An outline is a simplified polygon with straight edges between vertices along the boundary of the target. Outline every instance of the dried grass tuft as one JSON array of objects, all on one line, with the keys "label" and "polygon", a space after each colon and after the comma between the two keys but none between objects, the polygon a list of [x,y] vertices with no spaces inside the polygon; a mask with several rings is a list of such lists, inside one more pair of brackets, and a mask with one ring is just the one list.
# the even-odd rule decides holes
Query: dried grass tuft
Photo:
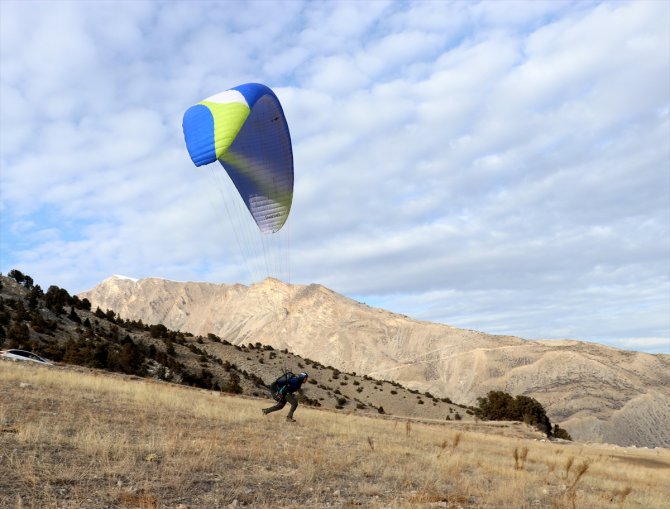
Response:
[{"label": "dried grass tuft", "polygon": [[516,447],[513,452],[513,456],[515,461],[515,467],[514,465],[515,470],[523,470],[527,458],[528,452],[528,448],[524,446],[520,449]]}]

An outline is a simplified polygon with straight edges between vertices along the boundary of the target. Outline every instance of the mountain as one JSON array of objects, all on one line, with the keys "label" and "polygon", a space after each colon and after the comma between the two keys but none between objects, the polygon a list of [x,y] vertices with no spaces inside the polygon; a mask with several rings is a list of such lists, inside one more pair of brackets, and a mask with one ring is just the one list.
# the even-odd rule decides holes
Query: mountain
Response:
[{"label": "mountain", "polygon": [[[0,275],[0,349],[15,349],[28,350],[56,363],[57,368],[75,365],[90,369],[100,370],[257,398],[271,398],[267,386],[286,368],[297,372],[307,370],[310,376],[306,385],[298,391],[298,400],[305,405],[338,412],[370,414],[388,414],[407,418],[472,422],[475,418],[472,410],[425,392],[421,394],[395,383],[342,372],[333,366],[328,366],[261,343],[234,345],[212,334],[203,337],[184,332],[170,330],[160,324],[146,324],[139,320],[124,319],[111,310],[92,309],[90,300],[71,295],[64,289],[52,286],[45,292],[28,276],[14,270],[9,277]],[[10,362],[0,357],[0,365]]]},{"label": "mountain", "polygon": [[319,285],[290,285],[271,279],[249,286],[191,282],[177,282],[152,278],[136,280],[115,276],[105,280],[91,290],[78,295],[103,310],[110,309],[129,319],[162,324],[171,329],[201,335],[212,333],[237,346],[257,342],[313,359],[341,370],[390,380],[419,391],[426,391],[470,406],[493,389],[538,399],[551,418],[578,440],[653,447],[670,447],[670,355],[655,355],[621,350],[579,341],[532,341],[510,336],[492,335],[414,319],[356,302]]}]

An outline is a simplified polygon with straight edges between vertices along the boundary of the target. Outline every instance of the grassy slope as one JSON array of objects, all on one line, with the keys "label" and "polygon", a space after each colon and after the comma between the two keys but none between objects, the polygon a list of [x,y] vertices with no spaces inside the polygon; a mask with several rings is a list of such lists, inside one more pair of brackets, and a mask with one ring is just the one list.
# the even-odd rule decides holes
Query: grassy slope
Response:
[{"label": "grassy slope", "polygon": [[670,469],[670,450],[645,450],[599,445],[548,443],[522,425],[494,423],[408,421],[299,407],[296,425],[284,422],[285,411],[264,418],[259,410],[269,402],[77,368],[46,368],[2,361],[0,365],[0,508],[118,508],[312,507],[444,507],[661,508],[670,497],[667,480]]}]

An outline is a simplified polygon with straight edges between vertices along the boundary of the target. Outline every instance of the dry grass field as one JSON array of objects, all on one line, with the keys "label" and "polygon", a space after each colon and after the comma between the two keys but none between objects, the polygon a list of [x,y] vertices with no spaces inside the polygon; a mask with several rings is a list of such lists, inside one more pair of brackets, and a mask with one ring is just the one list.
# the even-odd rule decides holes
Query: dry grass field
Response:
[{"label": "dry grass field", "polygon": [[359,416],[299,407],[296,424],[284,422],[285,411],[263,417],[260,409],[269,402],[81,369],[39,367],[0,361],[0,508],[181,508],[322,508],[331,507],[400,508],[664,508],[670,499],[670,450],[648,450],[593,444],[545,442],[533,431],[516,424],[457,422],[423,422]]}]

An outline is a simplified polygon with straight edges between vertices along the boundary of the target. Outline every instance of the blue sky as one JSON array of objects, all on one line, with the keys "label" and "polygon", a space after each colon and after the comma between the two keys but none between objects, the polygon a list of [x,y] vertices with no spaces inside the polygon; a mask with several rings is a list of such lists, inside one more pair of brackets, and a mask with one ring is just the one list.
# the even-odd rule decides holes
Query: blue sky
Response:
[{"label": "blue sky", "polygon": [[670,3],[662,1],[612,2],[219,2],[0,2],[0,271],[18,268],[44,287],[56,284],[74,293],[88,289],[112,274],[245,284],[260,277],[241,258],[246,240],[229,224],[237,218],[223,209],[226,181],[192,165],[182,140],[182,112],[205,97],[245,82],[263,82],[274,89],[283,105],[293,140],[296,178],[294,203],[281,250],[290,262],[289,279],[294,283],[319,283],[357,300],[418,318],[491,333],[516,335],[530,339],[572,338],[643,351],[670,353]]}]

